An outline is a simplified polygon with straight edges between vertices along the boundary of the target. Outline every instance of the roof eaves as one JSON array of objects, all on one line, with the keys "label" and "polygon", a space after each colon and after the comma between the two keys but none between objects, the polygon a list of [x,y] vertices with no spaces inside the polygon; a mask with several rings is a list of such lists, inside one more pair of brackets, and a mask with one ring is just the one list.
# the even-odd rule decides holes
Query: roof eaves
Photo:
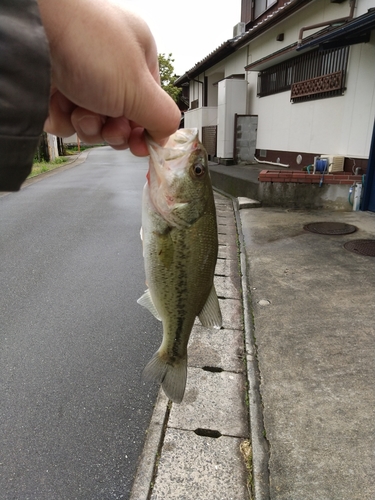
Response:
[{"label": "roof eaves", "polygon": [[291,58],[295,53],[297,45],[297,41],[291,44],[278,51],[276,51],[258,60],[254,61],[245,67],[245,71],[261,71],[269,66],[277,64]]},{"label": "roof eaves", "polygon": [[[341,25],[341,26],[321,31],[310,39],[305,40],[298,46],[296,50],[299,51],[317,46],[335,40],[343,40],[343,44],[346,37],[352,34],[361,34],[375,30],[375,8],[370,8],[368,12]],[[350,39],[345,40],[350,42]]]},{"label": "roof eaves", "polygon": [[234,46],[234,42],[240,37],[235,37],[224,42],[212,52],[203,59],[197,63],[183,75],[178,78],[174,83],[175,86],[180,86],[199,75],[201,73],[224,59],[229,55],[235,51]]},{"label": "roof eaves", "polygon": [[[290,59],[296,55],[299,49],[298,42],[296,41],[289,45],[279,50],[272,53],[268,54],[260,59],[253,62],[244,67],[246,71],[260,71],[274,65],[284,61]],[[320,31],[306,38],[306,43],[328,32],[330,28],[325,28]],[[313,46],[309,48],[312,50]]]},{"label": "roof eaves", "polygon": [[277,9],[272,12],[267,16],[257,23],[253,25],[250,29],[243,34],[236,40],[235,45],[236,50],[246,44],[250,41],[255,38],[265,30],[269,28],[273,24],[280,22],[284,16],[284,14],[287,14],[291,9],[302,6],[303,4],[307,3],[312,0],[289,0]]},{"label": "roof eaves", "polygon": [[175,81],[174,85],[179,87],[188,82],[203,72],[224,59],[231,54],[238,50],[244,45],[254,38],[256,38],[263,30],[268,28],[272,24],[278,21],[292,9],[297,8],[313,0],[289,0],[279,8],[272,12],[266,17],[259,22],[253,25],[247,32],[226,41],[216,49]]}]

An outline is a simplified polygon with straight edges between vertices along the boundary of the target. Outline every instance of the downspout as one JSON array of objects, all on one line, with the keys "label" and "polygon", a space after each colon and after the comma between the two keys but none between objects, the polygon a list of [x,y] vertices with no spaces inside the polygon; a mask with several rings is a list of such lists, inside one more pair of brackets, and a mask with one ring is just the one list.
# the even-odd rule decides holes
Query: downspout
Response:
[{"label": "downspout", "polygon": [[302,39],[304,31],[306,31],[317,28],[322,27],[328,26],[332,26],[336,24],[344,23],[353,19],[354,10],[355,6],[355,0],[350,0],[350,11],[349,16],[324,22],[318,23],[311,25],[302,27],[299,32],[298,41],[298,45],[299,47],[302,43]]},{"label": "downspout", "polygon": [[[246,62],[247,62],[246,66],[247,66],[251,63],[249,62],[250,54],[250,42],[247,46]],[[248,74],[249,72],[245,70],[245,76],[247,83],[248,89],[250,84]],[[248,97],[247,100],[247,113],[250,114],[250,103]],[[247,94],[248,96],[248,91]]]}]

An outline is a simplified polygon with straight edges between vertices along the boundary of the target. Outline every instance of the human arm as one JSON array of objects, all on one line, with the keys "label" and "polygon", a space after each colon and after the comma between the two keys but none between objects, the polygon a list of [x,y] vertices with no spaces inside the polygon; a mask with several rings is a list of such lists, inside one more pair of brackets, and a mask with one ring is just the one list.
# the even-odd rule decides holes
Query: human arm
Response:
[{"label": "human arm", "polygon": [[181,114],[172,99],[160,88],[157,51],[154,39],[146,23],[134,14],[104,0],[39,0],[40,11],[49,42],[52,66],[52,90],[49,113],[45,126],[46,131],[62,136],[70,135],[76,131],[82,140],[88,143],[96,143],[103,140],[116,149],[129,149],[136,155],[144,156],[148,154],[143,133],[145,128],[157,142],[161,142],[175,132],[179,124]]},{"label": "human arm", "polygon": [[48,99],[50,88],[50,67],[48,45],[44,30],[39,17],[38,6],[35,0],[1,0],[0,5],[0,191],[15,191],[20,189],[21,184],[30,172],[34,155],[48,110]]},{"label": "human arm", "polygon": [[[179,127],[180,113],[175,103],[159,86],[158,58],[154,40],[146,24],[135,15],[104,0],[38,0],[1,0],[0,5],[0,191],[17,191],[31,170],[34,153],[44,125],[46,131],[59,136],[68,136],[77,131],[80,137],[88,143],[107,142],[116,149],[129,149],[136,155],[144,156],[148,154],[144,139],[144,129],[148,131],[155,141],[161,143]],[[50,88],[50,62],[52,69],[52,85]],[[43,27],[39,16],[38,3],[43,23]]]}]

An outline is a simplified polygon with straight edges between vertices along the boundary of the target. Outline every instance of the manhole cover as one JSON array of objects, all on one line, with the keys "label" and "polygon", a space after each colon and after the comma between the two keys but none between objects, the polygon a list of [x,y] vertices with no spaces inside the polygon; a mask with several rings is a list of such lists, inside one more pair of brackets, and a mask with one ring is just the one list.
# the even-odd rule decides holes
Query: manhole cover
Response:
[{"label": "manhole cover", "polygon": [[375,257],[375,239],[361,239],[357,240],[354,240],[344,243],[344,248],[354,253],[362,255],[367,256]]},{"label": "manhole cover", "polygon": [[304,229],[313,233],[321,234],[326,235],[341,235],[353,233],[357,230],[356,226],[344,223],[336,222],[313,222],[304,226]]}]

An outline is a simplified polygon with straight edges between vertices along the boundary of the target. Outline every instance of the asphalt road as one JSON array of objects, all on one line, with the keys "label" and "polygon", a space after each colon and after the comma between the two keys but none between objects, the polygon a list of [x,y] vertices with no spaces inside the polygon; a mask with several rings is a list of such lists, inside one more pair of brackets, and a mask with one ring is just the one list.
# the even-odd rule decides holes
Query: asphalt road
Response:
[{"label": "asphalt road", "polygon": [[55,174],[26,187],[19,192],[0,197],[0,496],[1,500],[25,500],[124,499],[128,497],[158,388],[141,384],[141,371],[161,342],[161,325],[135,301],[145,290],[142,251],[139,233],[141,222],[141,194],[147,168],[146,160],[133,157],[129,152],[116,152],[107,147],[91,150],[85,163]]}]

